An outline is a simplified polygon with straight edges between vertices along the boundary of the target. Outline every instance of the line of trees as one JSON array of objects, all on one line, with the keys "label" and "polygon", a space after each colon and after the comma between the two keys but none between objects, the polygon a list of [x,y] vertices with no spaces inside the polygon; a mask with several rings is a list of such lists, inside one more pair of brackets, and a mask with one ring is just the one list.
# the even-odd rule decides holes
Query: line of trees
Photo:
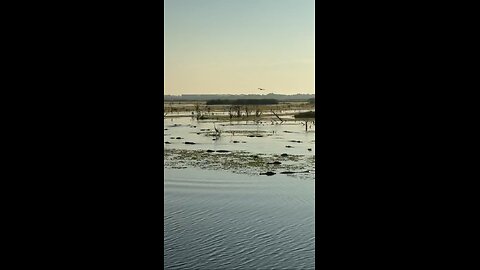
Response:
[{"label": "line of trees", "polygon": [[275,99],[281,101],[305,101],[310,98],[314,98],[316,94],[301,94],[289,95],[275,94],[271,93],[269,94],[247,94],[239,95],[241,94],[236,95],[220,94],[201,94],[195,95],[191,94],[175,95],[164,95],[164,101],[202,101],[224,99],[236,100],[237,99]]},{"label": "line of trees", "polygon": [[310,112],[305,112],[299,113],[294,115],[295,118],[315,118],[315,111],[308,111]]},{"label": "line of trees", "polygon": [[216,99],[218,100],[208,100],[205,105],[275,105],[279,103],[278,100],[274,99],[247,99],[227,100],[220,100]]}]

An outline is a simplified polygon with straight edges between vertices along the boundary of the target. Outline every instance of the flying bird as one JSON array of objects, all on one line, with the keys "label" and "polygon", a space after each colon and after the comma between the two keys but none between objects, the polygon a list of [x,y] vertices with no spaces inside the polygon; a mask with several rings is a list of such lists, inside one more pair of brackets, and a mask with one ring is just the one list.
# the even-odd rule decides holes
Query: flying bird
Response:
[{"label": "flying bird", "polygon": [[265,90],[267,89],[257,88],[261,91]]}]

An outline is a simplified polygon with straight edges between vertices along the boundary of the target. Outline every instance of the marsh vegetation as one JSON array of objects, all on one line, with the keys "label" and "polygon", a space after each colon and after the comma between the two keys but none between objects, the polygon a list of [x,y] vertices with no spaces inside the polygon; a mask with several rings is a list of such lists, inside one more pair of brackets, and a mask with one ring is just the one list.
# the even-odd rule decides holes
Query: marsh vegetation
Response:
[{"label": "marsh vegetation", "polygon": [[164,139],[165,143],[164,152],[164,167],[174,169],[197,168],[216,170],[223,170],[237,173],[253,175],[267,175],[286,174],[294,177],[315,179],[315,123],[314,106],[309,102],[286,102],[269,105],[250,104],[238,105],[243,102],[229,102],[233,104],[210,105],[206,102],[198,102],[185,103],[164,103]]}]

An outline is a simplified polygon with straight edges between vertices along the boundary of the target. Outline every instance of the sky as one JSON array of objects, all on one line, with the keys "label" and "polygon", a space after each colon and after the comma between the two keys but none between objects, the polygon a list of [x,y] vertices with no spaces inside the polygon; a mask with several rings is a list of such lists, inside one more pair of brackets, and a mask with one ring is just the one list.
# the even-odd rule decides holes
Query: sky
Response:
[{"label": "sky", "polygon": [[[187,94],[261,94],[274,93],[278,94],[315,93],[315,21],[314,0],[164,0],[164,94],[174,95]],[[261,92],[258,88],[266,89]]]}]

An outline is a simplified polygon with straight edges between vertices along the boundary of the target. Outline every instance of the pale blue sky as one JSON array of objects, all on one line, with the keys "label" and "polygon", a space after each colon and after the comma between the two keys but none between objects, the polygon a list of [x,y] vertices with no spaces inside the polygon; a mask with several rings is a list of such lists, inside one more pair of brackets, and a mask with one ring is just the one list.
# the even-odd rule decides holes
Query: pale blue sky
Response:
[{"label": "pale blue sky", "polygon": [[219,93],[236,94],[265,93],[257,91],[258,87],[265,88],[270,92],[286,94],[303,93],[314,93],[315,89],[314,75],[315,39],[315,27],[314,0],[164,0],[164,11],[165,69],[164,94],[176,94]]}]

